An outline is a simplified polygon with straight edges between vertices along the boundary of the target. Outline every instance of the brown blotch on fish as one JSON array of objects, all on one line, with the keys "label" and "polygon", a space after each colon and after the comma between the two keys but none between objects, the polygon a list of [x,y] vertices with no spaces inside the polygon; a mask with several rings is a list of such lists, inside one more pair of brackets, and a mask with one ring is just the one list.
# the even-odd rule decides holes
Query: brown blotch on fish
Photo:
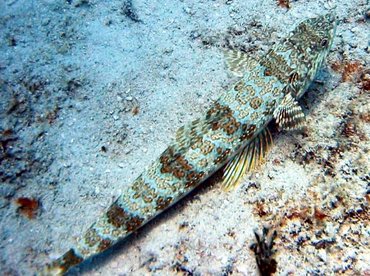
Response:
[{"label": "brown blotch on fish", "polygon": [[185,188],[189,188],[194,186],[198,183],[195,181],[189,181],[185,183]]},{"label": "brown blotch on fish", "polygon": [[174,169],[173,171],[173,175],[178,179],[180,179],[184,177],[185,176],[185,172],[182,170],[178,169]]},{"label": "brown blotch on fish", "polygon": [[144,220],[144,219],[141,218],[137,216],[133,216],[129,218],[129,219],[126,223],[126,230],[129,232],[133,231],[139,228],[142,224]]},{"label": "brown blotch on fish", "polygon": [[165,164],[163,164],[160,170],[161,173],[170,173],[171,171],[171,167],[169,165]]},{"label": "brown blotch on fish", "polygon": [[162,210],[168,207],[172,201],[173,199],[172,197],[162,198],[164,197],[159,197],[156,202],[156,210],[159,211],[157,210]]},{"label": "brown blotch on fish", "polygon": [[101,252],[105,250],[111,246],[112,244],[112,240],[111,240],[107,238],[103,239],[100,243],[98,247],[99,252]]},{"label": "brown blotch on fish", "polygon": [[202,144],[200,149],[203,154],[206,155],[210,153],[213,149],[214,148],[214,144],[209,141],[204,141],[204,143]]},{"label": "brown blotch on fish", "polygon": [[198,173],[194,171],[190,171],[187,175],[186,178],[187,182],[185,184],[185,188],[193,187],[194,186],[198,184],[203,177],[204,176],[204,172],[203,171]]},{"label": "brown blotch on fish", "polygon": [[262,103],[262,99],[258,97],[254,97],[250,102],[250,106],[254,109],[258,109],[261,105]]},{"label": "brown blotch on fish", "polygon": [[216,164],[220,164],[224,162],[228,158],[230,151],[230,149],[224,149],[226,150],[222,150],[220,154],[219,152],[219,156],[215,159],[214,163]]},{"label": "brown blotch on fish", "polygon": [[84,239],[85,237],[85,241],[88,246],[92,247],[96,244],[101,241],[101,237],[98,234],[95,229],[89,229],[86,233]]},{"label": "brown blotch on fish", "polygon": [[239,128],[240,124],[240,122],[237,122],[235,118],[230,118],[229,122],[225,124],[223,128],[225,132],[229,135],[231,135],[236,132]]},{"label": "brown blotch on fish", "polygon": [[[288,82],[289,80],[289,76],[287,76],[285,72],[289,72],[293,71],[291,67],[289,65],[284,58],[284,57],[272,50],[270,51],[269,52],[269,58],[265,58],[260,61],[261,65],[265,66],[271,73],[271,75],[275,76],[275,77],[284,82]],[[291,43],[295,44],[295,41]]]},{"label": "brown blotch on fish", "polygon": [[212,108],[207,112],[207,120],[211,120],[211,126],[212,130],[216,130],[221,129],[229,135],[233,134],[238,128],[239,128],[240,124],[233,116],[233,114],[230,108],[226,106],[223,106],[216,102]]},{"label": "brown blotch on fish", "polygon": [[254,125],[243,124],[242,127],[243,133],[240,138],[241,141],[243,141],[247,139],[249,139],[253,136],[256,129],[256,126]]},{"label": "brown blotch on fish", "polygon": [[193,170],[193,166],[189,164],[189,163],[185,158],[185,157],[180,154],[174,154],[174,150],[170,148],[164,152],[160,158],[160,163],[162,164],[161,169],[160,168],[161,173],[170,173],[175,177],[178,179],[185,177],[187,171]]},{"label": "brown blotch on fish", "polygon": [[145,203],[147,203],[147,204],[152,202],[153,200],[153,198],[148,195],[143,195],[142,198]]},{"label": "brown blotch on fish", "polygon": [[109,223],[118,228],[123,226],[126,223],[129,216],[121,207],[116,204],[113,204],[109,209],[107,212],[108,222]]},{"label": "brown blotch on fish", "polygon": [[196,172],[192,171],[191,171],[187,174],[186,179],[189,180],[194,180],[196,176]]},{"label": "brown blotch on fish", "polygon": [[176,162],[185,170],[191,170],[192,168],[191,164],[190,166],[188,162],[183,156],[179,155],[176,159]]},{"label": "brown blotch on fish", "polygon": [[216,130],[220,128],[219,123],[220,122],[213,122],[211,126],[212,126],[212,130]]}]

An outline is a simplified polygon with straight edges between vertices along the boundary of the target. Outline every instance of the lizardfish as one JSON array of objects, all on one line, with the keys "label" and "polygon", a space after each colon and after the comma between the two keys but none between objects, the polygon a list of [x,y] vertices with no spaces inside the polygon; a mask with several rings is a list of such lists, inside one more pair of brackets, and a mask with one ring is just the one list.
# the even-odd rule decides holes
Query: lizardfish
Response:
[{"label": "lizardfish", "polygon": [[225,165],[223,183],[224,188],[228,190],[236,186],[245,173],[254,169],[261,163],[272,143],[272,139],[268,126],[270,121],[275,120],[280,129],[296,129],[304,124],[305,116],[297,100],[305,93],[327,56],[335,35],[336,22],[334,15],[328,14],[303,21],[284,39],[275,45],[262,57],[258,59],[249,58],[243,51],[226,51],[225,56],[229,69],[240,78],[229,90],[222,94],[200,118],[178,129],[175,139],[161,155],[132,183],[124,187],[124,191],[105,212],[79,239],[75,246],[58,259],[50,263],[41,274],[49,275],[62,274],[70,268],[107,249],[132,233],[185,196],[219,169]]}]

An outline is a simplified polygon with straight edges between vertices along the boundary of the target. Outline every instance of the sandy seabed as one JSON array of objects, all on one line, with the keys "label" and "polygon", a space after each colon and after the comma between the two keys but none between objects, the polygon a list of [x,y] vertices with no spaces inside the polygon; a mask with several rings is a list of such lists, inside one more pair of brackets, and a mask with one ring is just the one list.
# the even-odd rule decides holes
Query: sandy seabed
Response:
[{"label": "sandy seabed", "polygon": [[[123,186],[128,184],[166,148],[178,127],[198,117],[219,95],[236,81],[224,65],[222,48],[242,49],[254,57],[261,56],[301,20],[335,10],[338,18],[337,35],[326,66],[301,101],[308,122],[302,131],[274,133],[274,145],[265,163],[256,172],[249,175],[237,190],[227,193],[223,192],[216,177],[114,249],[72,270],[69,274],[100,275],[254,275],[258,273],[254,252],[249,247],[255,240],[254,231],[260,232],[264,225],[278,232],[274,248],[278,275],[322,275],[341,273],[352,275],[370,275],[369,215],[370,85],[369,7],[365,0],[341,1],[291,1],[288,9],[277,1],[197,0],[168,1],[144,0],[122,1],[72,0],[68,1],[34,0],[3,0],[0,4],[0,179],[0,269],[3,275],[30,275],[69,249],[77,238],[110,204],[120,193]],[[33,212],[20,209],[19,201],[22,197],[36,199],[39,205]]]}]

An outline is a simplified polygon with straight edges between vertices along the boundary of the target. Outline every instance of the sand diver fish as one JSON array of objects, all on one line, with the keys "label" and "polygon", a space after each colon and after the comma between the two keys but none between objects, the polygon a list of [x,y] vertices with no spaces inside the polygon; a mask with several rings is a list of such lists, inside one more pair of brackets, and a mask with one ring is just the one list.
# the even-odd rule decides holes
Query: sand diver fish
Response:
[{"label": "sand diver fish", "polygon": [[280,129],[295,129],[303,125],[305,116],[297,101],[308,88],[327,56],[335,35],[336,20],[334,15],[327,14],[303,21],[284,39],[269,50],[266,55],[257,60],[248,58],[245,53],[236,51],[225,51],[226,61],[230,70],[240,77],[230,90],[224,93],[211,106],[202,117],[178,129],[175,139],[161,155],[130,185],[124,187],[124,191],[99,219],[80,237],[75,247],[67,251],[64,255],[47,265],[40,275],[62,275],[70,268],[103,251],[125,238],[186,195],[224,165],[223,187],[228,190],[236,186],[245,173],[252,170],[262,161],[272,143],[272,138],[267,125],[274,118]]}]

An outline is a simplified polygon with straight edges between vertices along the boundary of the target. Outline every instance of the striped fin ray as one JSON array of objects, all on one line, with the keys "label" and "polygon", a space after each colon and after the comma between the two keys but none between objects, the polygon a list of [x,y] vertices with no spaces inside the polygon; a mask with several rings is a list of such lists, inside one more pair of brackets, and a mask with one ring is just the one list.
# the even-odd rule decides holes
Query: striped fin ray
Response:
[{"label": "striped fin ray", "polygon": [[240,51],[232,50],[224,50],[224,54],[226,63],[229,70],[235,75],[240,77],[243,76],[244,72],[250,68],[257,65],[258,61],[250,57],[245,53]]},{"label": "striped fin ray", "polygon": [[226,166],[224,170],[224,175],[222,183],[224,190],[228,191],[238,186],[243,177],[246,173],[251,171],[261,164],[266,156],[268,151],[272,145],[273,142],[271,134],[268,128],[266,128],[258,134],[248,145],[229,162]]},{"label": "striped fin ray", "polygon": [[195,120],[188,124],[181,127],[177,130],[175,140],[173,144],[174,148],[180,153],[185,150],[202,140],[205,135],[211,130],[218,125],[218,122],[222,121],[228,114],[232,112],[230,108],[221,106],[216,100],[207,112],[207,114],[201,118]]},{"label": "striped fin ray", "polygon": [[197,119],[188,124],[183,126],[178,129],[176,133],[175,144],[174,143],[175,146],[180,152],[187,149],[192,145],[198,141],[209,129],[209,122],[205,119]]},{"label": "striped fin ray", "polygon": [[305,120],[305,116],[302,109],[297,102],[289,92],[284,98],[280,106],[276,108],[273,115],[280,129],[291,130],[301,128]]}]

